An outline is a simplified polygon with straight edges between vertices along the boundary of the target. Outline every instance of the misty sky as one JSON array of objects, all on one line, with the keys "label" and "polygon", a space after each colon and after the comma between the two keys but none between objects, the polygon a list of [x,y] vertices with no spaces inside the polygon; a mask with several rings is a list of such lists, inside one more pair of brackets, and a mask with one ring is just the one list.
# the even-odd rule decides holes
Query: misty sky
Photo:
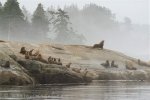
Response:
[{"label": "misty sky", "polygon": [[[132,19],[133,23],[144,24],[149,24],[150,22],[149,18],[150,14],[150,4],[149,0],[18,0],[23,7],[23,5],[31,12],[33,12],[35,9],[38,3],[42,3],[44,5],[45,9],[48,7],[52,6],[59,7],[57,6],[64,7],[66,5],[70,5],[74,4],[81,8],[86,4],[93,3],[97,4],[98,5],[104,6],[108,8],[114,13],[116,13],[117,17],[120,21],[126,16]],[[0,0],[3,4],[6,0]]]},{"label": "misty sky", "polygon": [[[20,4],[21,8],[23,5],[27,8],[26,9],[32,13],[34,13],[33,12],[37,6],[38,3],[42,3],[44,6],[45,11],[48,7],[53,6],[57,8],[58,6],[61,7],[62,7],[74,4],[78,6],[81,9],[86,4],[94,3],[98,5],[107,7],[108,8],[114,13],[116,14],[117,20],[122,21],[124,17],[129,17],[132,21],[132,23],[139,24],[149,24],[150,26],[150,19],[149,21],[150,15],[150,1],[148,0],[18,0]],[[101,38],[106,39],[107,46],[105,47],[122,52],[131,56],[137,57],[138,58],[142,58],[145,60],[150,59],[150,37],[150,33],[148,33],[143,35],[141,34],[137,34],[136,39],[135,36],[128,36],[134,39],[135,37],[135,40],[131,41],[132,40],[128,40],[129,42],[123,44],[130,44],[127,46],[120,45],[123,43],[120,43],[121,40],[125,42],[127,40],[122,37],[122,39],[120,39],[120,37],[112,39],[113,37],[102,37],[101,35]],[[96,32],[94,36],[94,34],[89,34],[85,37],[90,41],[87,41],[91,44],[96,43],[100,41],[98,34]],[[3,4],[7,0],[0,0]],[[136,41],[139,41],[139,43],[134,42]],[[142,47],[140,46],[141,44],[142,46]],[[149,39],[149,43],[148,41]],[[140,42],[141,41],[143,42]]]}]

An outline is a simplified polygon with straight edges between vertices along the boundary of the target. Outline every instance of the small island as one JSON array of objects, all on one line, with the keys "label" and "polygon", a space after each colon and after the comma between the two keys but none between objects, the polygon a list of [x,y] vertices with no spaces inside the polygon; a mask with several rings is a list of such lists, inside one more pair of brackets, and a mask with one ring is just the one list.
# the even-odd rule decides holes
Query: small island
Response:
[{"label": "small island", "polygon": [[[91,80],[138,80],[136,81],[150,80],[150,64],[139,59],[136,59],[125,55],[119,52],[106,49],[105,48],[89,46],[81,45],[73,45],[51,44],[40,44],[17,42],[7,41],[4,41],[0,42],[0,85],[27,85],[44,84],[67,83],[88,83],[93,81]],[[23,46],[26,51],[26,54],[22,54],[20,51]],[[39,57],[34,57],[38,52]],[[26,56],[28,55],[29,57]]]}]

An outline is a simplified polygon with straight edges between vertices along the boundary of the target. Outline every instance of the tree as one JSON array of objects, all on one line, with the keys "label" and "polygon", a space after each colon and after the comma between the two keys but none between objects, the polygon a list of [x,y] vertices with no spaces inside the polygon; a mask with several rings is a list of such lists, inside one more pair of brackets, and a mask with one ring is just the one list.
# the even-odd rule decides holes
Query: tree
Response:
[{"label": "tree", "polygon": [[[2,17],[2,3],[0,2],[0,18]],[[1,20],[1,19],[0,20]]]},{"label": "tree", "polygon": [[0,1],[0,34],[2,33],[1,29],[2,31],[2,5]]},{"label": "tree", "polygon": [[132,22],[130,18],[129,17],[125,17],[124,20],[125,29],[128,31],[132,30]]},{"label": "tree", "polygon": [[2,7],[2,3],[0,1],[0,10]]},{"label": "tree", "polygon": [[[19,35],[21,35],[23,26],[24,24],[24,16],[19,6],[19,2],[18,4],[17,0],[7,0],[5,4],[4,3],[3,12],[3,20],[4,26],[3,24],[4,28],[4,30],[7,34],[8,32],[8,38],[14,36],[15,37]],[[10,36],[10,32],[12,35],[12,36]]]},{"label": "tree", "polygon": [[70,44],[83,44],[84,43],[86,39],[83,34],[78,34],[74,31],[72,27],[71,27],[69,31],[68,37],[70,38],[66,40],[68,41],[67,42]]},{"label": "tree", "polygon": [[117,21],[114,13],[112,13],[110,9],[100,6],[99,6],[95,4],[88,4],[84,6],[83,5],[83,9],[79,9],[79,8],[73,5],[69,7],[65,8],[65,11],[67,11],[70,17],[70,21],[72,22],[72,27],[73,25],[74,29],[78,30],[78,32],[83,33],[102,34],[102,35],[106,33],[110,34],[108,33],[112,32],[111,33],[115,32],[119,29],[119,25]]},{"label": "tree", "polygon": [[57,17],[56,18],[53,23],[53,27],[55,31],[56,34],[57,32],[57,35],[55,39],[56,42],[63,43],[76,44],[83,43],[84,37],[83,35],[76,34],[76,33],[72,27],[71,28],[71,24],[69,18],[69,14],[68,16],[67,12],[63,11],[62,9],[58,9],[57,13],[56,11],[55,13]]},{"label": "tree", "polygon": [[128,25],[131,25],[132,22],[130,18],[126,17],[124,19],[124,23]]},{"label": "tree", "polygon": [[31,32],[32,34],[31,29],[31,17],[32,17],[30,13],[28,12],[24,6],[22,8],[22,13],[24,14],[24,18],[25,22],[24,20],[24,26],[23,31],[25,32],[24,37],[25,40],[26,38],[28,42],[31,38],[29,37],[33,37],[32,36]]},{"label": "tree", "polygon": [[68,34],[69,30],[68,26],[69,24],[69,16],[66,14],[68,13],[60,9],[59,8],[57,13],[56,11],[57,18],[53,23],[55,32],[57,33],[56,39],[54,39],[58,42],[65,42],[69,35],[68,36],[69,32]]},{"label": "tree", "polygon": [[12,17],[18,17],[23,19],[24,16],[19,6],[19,2],[18,4],[17,0],[7,0],[7,1],[4,5],[4,10],[5,14],[6,14]]},{"label": "tree", "polygon": [[42,5],[43,4],[38,4],[38,6],[35,11],[32,19],[32,28],[35,35],[36,36],[38,36],[36,38],[40,39],[44,39],[45,38],[47,33],[49,30],[49,22],[47,16],[46,17],[45,12]]}]

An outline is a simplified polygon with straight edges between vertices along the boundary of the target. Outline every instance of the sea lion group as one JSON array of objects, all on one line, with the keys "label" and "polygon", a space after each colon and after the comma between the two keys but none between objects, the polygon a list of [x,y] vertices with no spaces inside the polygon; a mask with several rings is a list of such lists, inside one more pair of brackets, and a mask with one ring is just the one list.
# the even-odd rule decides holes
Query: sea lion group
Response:
[{"label": "sea lion group", "polygon": [[[25,47],[21,47],[20,54],[25,55],[25,59],[35,60],[48,64],[52,64],[63,65],[60,58],[55,58],[51,56],[49,56],[47,60],[44,59],[40,53],[39,50],[34,53],[33,54],[34,49],[27,51]],[[73,63],[69,63],[64,66],[68,69],[72,69],[71,70],[77,73],[81,73],[81,68],[71,68],[71,64]],[[85,72],[87,75],[88,71],[87,69],[86,69],[82,72]]]},{"label": "sea lion group", "polygon": [[106,68],[111,68],[109,67],[114,68],[112,67],[117,68],[118,68],[118,65],[114,63],[116,62],[113,60],[112,61],[110,65],[109,60],[107,60],[105,61],[107,62],[100,64]]},{"label": "sea lion group", "polygon": [[86,76],[88,72],[89,72],[87,68],[86,67],[83,71],[81,68],[73,67],[71,67],[71,64],[73,63],[69,63],[65,66],[68,70],[69,69],[76,73],[83,73],[84,75],[85,76]]},{"label": "sea lion group", "polygon": [[62,64],[61,59],[59,58],[54,58],[50,56],[48,59],[48,63],[51,64],[63,65]]},{"label": "sea lion group", "polygon": [[[118,67],[117,63],[116,65],[114,60],[113,59],[110,65],[109,60],[106,60],[106,62],[101,64],[103,67],[108,68],[118,68]],[[137,69],[133,64],[131,61],[126,61],[125,64],[125,68],[128,70],[137,70]]]},{"label": "sea lion group", "polygon": [[33,53],[34,49],[27,51],[25,47],[21,47],[20,54],[25,55],[25,59],[35,60],[48,64],[53,64],[62,65],[61,59],[59,58],[55,58],[50,56],[48,59],[49,60],[45,60],[42,55],[42,53],[41,55],[38,49],[35,53]]}]

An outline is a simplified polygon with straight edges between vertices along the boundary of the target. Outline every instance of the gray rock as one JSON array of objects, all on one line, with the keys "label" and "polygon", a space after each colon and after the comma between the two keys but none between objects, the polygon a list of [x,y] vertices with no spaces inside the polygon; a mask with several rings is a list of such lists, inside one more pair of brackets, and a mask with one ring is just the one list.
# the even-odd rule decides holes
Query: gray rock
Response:
[{"label": "gray rock", "polygon": [[27,74],[28,71],[26,70],[16,62],[13,60],[6,54],[0,51],[0,64],[2,64],[8,61],[10,62],[10,64],[9,68],[5,68],[1,66],[0,67],[0,85],[21,85],[34,84],[34,80]]},{"label": "gray rock", "polygon": [[92,80],[86,77],[85,77],[81,74],[75,73],[71,71],[67,68],[64,66],[52,64],[45,64],[38,61],[33,60],[29,60],[21,59],[17,61],[17,62],[30,72],[31,76],[36,80],[36,83],[44,84],[57,83],[79,83],[88,82],[92,81]]}]

